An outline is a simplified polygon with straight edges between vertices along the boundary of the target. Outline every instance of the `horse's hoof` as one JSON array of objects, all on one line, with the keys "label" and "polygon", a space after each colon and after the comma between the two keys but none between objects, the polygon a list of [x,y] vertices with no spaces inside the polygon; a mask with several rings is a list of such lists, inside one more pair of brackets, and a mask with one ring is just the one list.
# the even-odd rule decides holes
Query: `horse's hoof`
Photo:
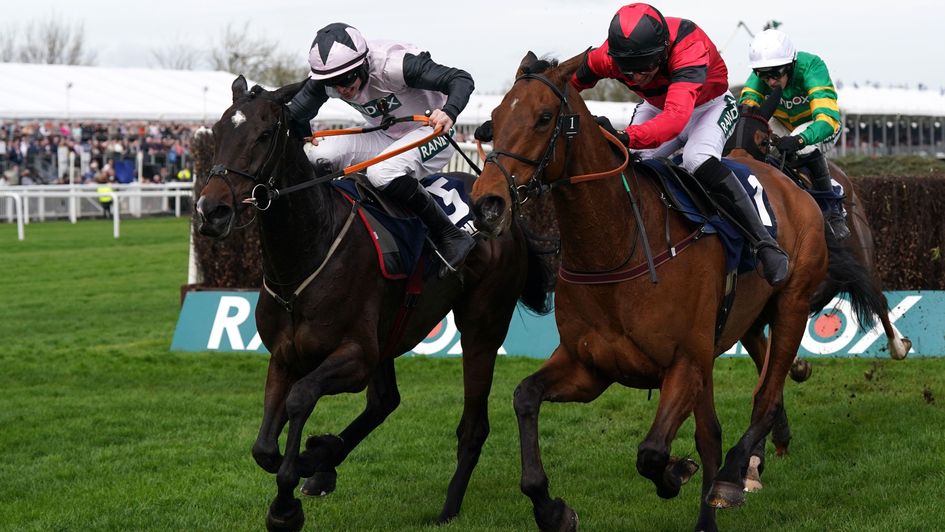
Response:
[{"label": "horse's hoof", "polygon": [[893,360],[902,360],[906,358],[912,347],[912,341],[907,337],[901,337],[895,342],[890,342],[890,355]]},{"label": "horse's hoof", "polygon": [[793,363],[790,370],[790,376],[795,382],[802,383],[809,379],[812,373],[812,367],[809,362],[798,358]]},{"label": "horse's hoof", "polygon": [[730,482],[715,480],[710,491],[706,498],[706,503],[712,507],[721,509],[732,508],[742,505],[745,501],[745,492],[743,487],[737,484]]},{"label": "horse's hoof", "polygon": [[536,511],[535,518],[540,530],[554,532],[576,532],[578,528],[578,517],[575,511],[568,506],[561,498],[556,498],[552,505],[551,519],[546,521],[540,518]]},{"label": "horse's hoof", "polygon": [[325,496],[336,490],[336,484],[337,474],[333,469],[332,471],[318,472],[313,473],[303,484],[301,491],[303,495],[315,497]]},{"label": "horse's hoof", "polygon": [[761,462],[760,458],[756,456],[751,456],[749,464],[744,481],[744,491],[749,492],[755,492],[760,491],[763,487],[760,477],[759,467]]},{"label": "horse's hoof", "polygon": [[672,473],[679,478],[681,485],[686,484],[699,469],[700,465],[691,458],[677,459],[671,464],[670,468]]},{"label": "horse's hoof", "polygon": [[293,498],[291,502],[289,511],[284,513],[275,514],[273,510],[276,502],[274,501],[270,508],[266,518],[266,526],[268,531],[273,532],[297,532],[302,530],[305,520],[304,514],[302,509],[301,502],[297,499]]},{"label": "horse's hoof", "polygon": [[786,443],[782,445],[778,444],[775,444],[775,452],[777,457],[783,457],[789,454],[789,449]]}]

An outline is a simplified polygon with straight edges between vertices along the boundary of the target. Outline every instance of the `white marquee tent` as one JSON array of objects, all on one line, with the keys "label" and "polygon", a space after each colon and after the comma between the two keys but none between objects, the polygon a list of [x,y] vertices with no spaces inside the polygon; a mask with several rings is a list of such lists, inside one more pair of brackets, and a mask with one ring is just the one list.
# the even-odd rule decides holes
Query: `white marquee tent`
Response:
[{"label": "white marquee tent", "polygon": [[[231,103],[230,87],[235,75],[224,71],[198,71],[0,63],[0,119],[141,120],[173,121],[177,120],[214,122]],[[838,90],[841,110],[848,115],[902,115],[940,117],[945,116],[945,95],[935,89],[922,91],[905,89],[844,87]],[[459,121],[461,125],[477,124],[489,118],[491,112],[501,100],[501,96],[474,94]],[[326,123],[357,123],[361,115],[339,100],[331,99],[320,111],[318,121]],[[634,104],[614,102],[587,102],[593,114],[608,115],[618,127],[632,116]]]}]

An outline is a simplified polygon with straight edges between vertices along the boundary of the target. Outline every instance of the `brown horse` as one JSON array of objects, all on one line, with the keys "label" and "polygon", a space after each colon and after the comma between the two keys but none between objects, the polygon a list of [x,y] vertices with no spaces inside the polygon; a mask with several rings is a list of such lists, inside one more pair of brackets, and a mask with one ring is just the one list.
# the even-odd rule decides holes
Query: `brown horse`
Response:
[{"label": "brown horse", "polygon": [[[861,205],[847,176],[834,165],[832,172],[846,192],[845,202],[849,215],[854,218],[851,228],[852,237],[840,243],[834,240],[831,232],[825,231],[829,258],[828,275],[813,296],[811,303],[812,310],[821,309],[842,291],[849,294],[859,327],[867,329],[873,326],[874,315],[879,315],[889,334],[889,346],[895,359],[901,351],[903,358],[911,345],[907,338],[900,337],[889,321],[886,302],[872,260],[872,241],[870,229],[863,214]],[[725,146],[727,156],[747,165],[757,174],[775,174],[783,182],[791,179],[774,166],[766,163],[772,161],[768,155],[771,133],[768,123],[780,99],[780,91],[776,91],[759,107],[740,107],[739,119],[734,133]],[[760,375],[764,368],[768,340],[764,332],[765,323],[759,321],[754,324],[742,340],[742,344],[755,363]],[[753,452],[745,478],[746,491],[761,490],[761,476],[765,462],[765,440],[763,439]],[[786,411],[782,408],[777,415],[772,430],[772,439],[778,456],[786,454],[791,437]],[[796,355],[789,374],[795,381],[802,382],[811,376],[810,363]]]},{"label": "brown horse", "polygon": [[[458,428],[457,463],[438,522],[445,522],[458,514],[465,491],[489,431],[487,404],[497,354],[518,301],[538,312],[548,312],[550,273],[542,270],[523,233],[515,226],[506,237],[477,243],[459,277],[430,278],[401,328],[407,281],[385,279],[381,274],[373,240],[364,229],[352,224],[356,208],[325,179],[318,180],[302,149],[304,140],[288,130],[284,108],[301,83],[270,92],[258,87],[248,90],[242,75],[232,84],[233,104],[214,126],[214,167],[197,203],[200,233],[217,238],[226,237],[249,204],[256,200],[261,245],[264,281],[255,315],[259,334],[271,354],[265,389],[264,414],[252,455],[263,469],[276,475],[278,491],[266,517],[269,530],[300,530],[305,520],[300,501],[293,495],[301,477],[310,477],[304,492],[321,495],[334,490],[337,465],[399,405],[393,359],[418,343],[452,309],[463,338],[464,407]],[[367,389],[366,409],[339,434],[310,437],[303,452],[300,448],[303,427],[321,396],[361,391]],[[284,454],[280,454],[278,439],[288,422]],[[293,187],[293,193],[276,194],[271,189]]]},{"label": "brown horse", "polygon": [[[882,282],[875,264],[872,230],[866,217],[865,207],[850,179],[841,168],[832,161],[828,161],[831,177],[842,186],[845,194],[844,202],[851,235],[843,243],[871,275],[871,291],[875,296],[868,298],[869,312],[879,318],[886,337],[890,357],[896,360],[904,360],[913,345],[910,339],[901,335],[890,321],[888,302],[883,292]],[[732,156],[749,157],[781,166],[773,161],[768,151],[773,137],[769,122],[776,108],[780,94],[776,92],[769,96],[760,107],[742,106],[739,113],[739,122],[726,147],[726,151],[739,150]],[[843,279],[828,279],[816,295],[817,302],[824,298],[829,301],[843,289]],[[803,380],[796,377],[810,375],[810,365],[798,358],[798,368],[795,380]],[[798,175],[810,189],[809,178],[802,174]]]},{"label": "brown horse", "polygon": [[[537,524],[544,530],[575,530],[577,515],[560,499],[552,500],[540,456],[537,425],[542,401],[593,401],[611,384],[660,390],[658,410],[650,431],[638,448],[636,470],[654,483],[660,497],[674,497],[697,468],[692,461],[671,457],[670,446],[680,425],[691,413],[695,415],[697,448],[703,464],[702,500],[696,529],[716,530],[715,509],[739,505],[744,499],[743,480],[752,450],[767,435],[783,405],[784,380],[805,329],[812,296],[827,274],[828,254],[820,211],[811,197],[790,182],[769,173],[757,173],[778,220],[778,241],[791,257],[789,277],[779,289],[772,288],[754,271],[739,276],[737,294],[724,329],[716,335],[716,321],[725,290],[724,254],[718,238],[699,238],[701,232],[664,203],[649,166],[634,164],[622,174],[621,158],[596,125],[580,96],[569,88],[569,80],[581,61],[580,55],[558,66],[527,53],[519,68],[515,82],[493,114],[494,150],[473,191],[481,229],[500,236],[510,229],[516,207],[532,193],[550,188],[561,236],[562,268],[556,290],[556,319],[561,342],[539,371],[522,381],[513,398],[520,429],[522,468],[521,490],[531,499]],[[765,367],[755,392],[750,427],[728,453],[722,466],[721,429],[714,407],[712,370],[715,358],[758,324],[770,324],[771,336]],[[648,242],[661,243],[650,254]]]}]

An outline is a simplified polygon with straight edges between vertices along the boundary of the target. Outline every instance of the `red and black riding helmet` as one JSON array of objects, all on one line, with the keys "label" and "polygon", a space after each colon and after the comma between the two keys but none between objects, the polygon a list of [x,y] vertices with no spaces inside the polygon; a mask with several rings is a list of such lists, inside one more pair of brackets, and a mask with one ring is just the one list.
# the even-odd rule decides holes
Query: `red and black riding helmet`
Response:
[{"label": "red and black riding helmet", "polygon": [[669,30],[663,15],[651,5],[643,3],[633,3],[620,8],[611,21],[608,36],[608,53],[622,71],[626,73],[650,71],[660,66],[666,59],[669,46]]}]

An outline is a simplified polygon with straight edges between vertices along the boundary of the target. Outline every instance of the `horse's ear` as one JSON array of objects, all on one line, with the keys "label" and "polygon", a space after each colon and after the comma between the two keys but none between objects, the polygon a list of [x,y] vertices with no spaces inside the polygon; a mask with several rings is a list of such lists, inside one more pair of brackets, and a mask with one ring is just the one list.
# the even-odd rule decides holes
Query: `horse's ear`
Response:
[{"label": "horse's ear", "polygon": [[528,51],[522,60],[516,73],[516,77],[523,75],[528,67],[534,63],[538,61],[538,57],[531,51]]},{"label": "horse's ear", "polygon": [[768,96],[760,107],[759,114],[766,120],[770,119],[773,115],[780,101],[782,92],[782,88],[776,86]]},{"label": "horse's ear", "polygon": [[243,97],[248,93],[247,82],[243,75],[241,73],[234,81],[231,86],[233,97],[234,104],[239,98]]}]

